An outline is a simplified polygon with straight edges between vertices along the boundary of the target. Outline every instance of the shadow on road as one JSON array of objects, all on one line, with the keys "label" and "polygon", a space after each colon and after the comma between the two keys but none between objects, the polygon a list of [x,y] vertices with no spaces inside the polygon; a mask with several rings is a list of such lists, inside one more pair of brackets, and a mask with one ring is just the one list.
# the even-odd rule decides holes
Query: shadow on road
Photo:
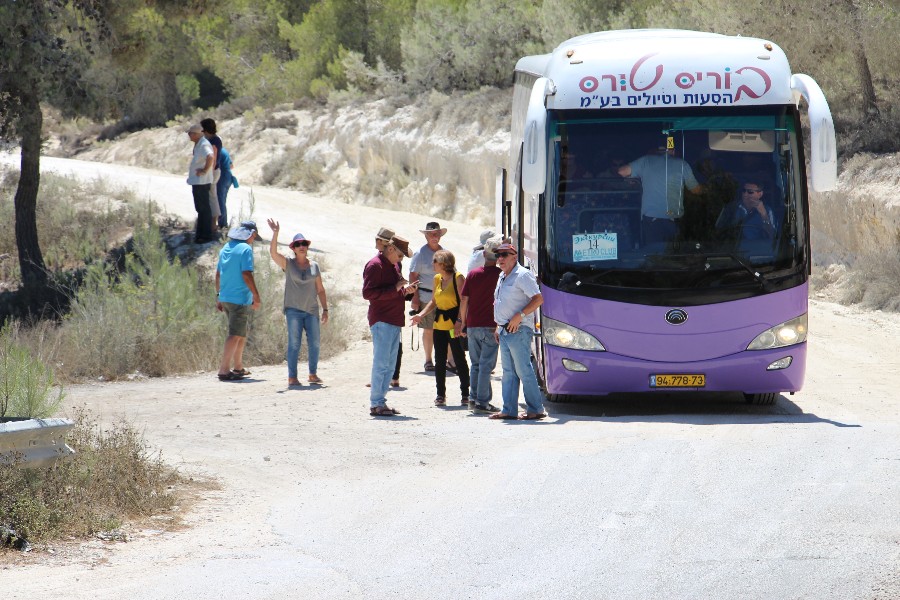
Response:
[{"label": "shadow on road", "polygon": [[825,423],[840,427],[862,427],[857,424],[848,424],[822,418],[804,411],[784,395],[780,395],[774,405],[763,406],[747,403],[741,393],[693,392],[689,393],[650,393],[614,394],[598,397],[572,397],[566,402],[546,402],[547,409],[558,425],[572,420],[607,419],[625,422],[664,422],[713,425],[720,424],[816,423]]}]

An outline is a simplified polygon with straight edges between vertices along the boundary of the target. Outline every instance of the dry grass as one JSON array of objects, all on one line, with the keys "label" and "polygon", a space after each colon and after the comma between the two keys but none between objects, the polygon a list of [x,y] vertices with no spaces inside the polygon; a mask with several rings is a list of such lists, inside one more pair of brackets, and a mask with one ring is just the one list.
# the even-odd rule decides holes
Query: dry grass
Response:
[{"label": "dry grass", "polygon": [[85,537],[119,529],[126,521],[171,513],[177,506],[180,488],[189,483],[163,461],[161,455],[148,447],[141,433],[130,423],[121,421],[102,429],[85,409],[77,410],[73,418],[75,424],[66,441],[76,452],[72,459],[41,469],[23,469],[8,461],[0,461],[0,524],[33,543],[69,537]]}]

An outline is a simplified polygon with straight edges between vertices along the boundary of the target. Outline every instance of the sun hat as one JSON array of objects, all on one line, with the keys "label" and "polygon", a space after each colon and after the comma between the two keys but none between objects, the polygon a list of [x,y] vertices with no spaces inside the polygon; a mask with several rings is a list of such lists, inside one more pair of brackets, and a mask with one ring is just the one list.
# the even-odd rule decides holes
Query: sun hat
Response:
[{"label": "sun hat", "polygon": [[485,249],[485,243],[489,238],[493,238],[496,234],[492,229],[488,229],[481,232],[479,245],[475,246],[472,251],[477,251]]},{"label": "sun hat", "polygon": [[501,235],[496,235],[485,240],[483,244],[483,251],[486,260],[496,260],[496,256],[494,253],[498,246],[502,244],[503,239]]},{"label": "sun hat", "polygon": [[426,234],[435,231],[439,231],[440,235],[443,236],[447,233],[447,228],[441,228],[438,222],[428,222],[424,230],[420,230],[421,233]]},{"label": "sun hat", "polygon": [[249,239],[253,233],[258,231],[255,222],[251,221],[243,221],[237,226],[231,228],[228,233],[229,238],[240,241],[245,241]]},{"label": "sun hat", "polygon": [[381,227],[375,237],[380,240],[386,242],[390,242],[391,238],[394,237],[395,233],[394,231],[385,227]]},{"label": "sun hat", "polygon": [[409,242],[404,238],[394,235],[389,241],[390,245],[392,245],[398,249],[403,254],[407,257],[411,257],[412,254],[409,248]]},{"label": "sun hat", "polygon": [[297,233],[293,238],[291,244],[290,242],[289,247],[293,249],[299,243],[297,242],[306,241],[312,243],[308,239],[304,237],[302,233]]}]

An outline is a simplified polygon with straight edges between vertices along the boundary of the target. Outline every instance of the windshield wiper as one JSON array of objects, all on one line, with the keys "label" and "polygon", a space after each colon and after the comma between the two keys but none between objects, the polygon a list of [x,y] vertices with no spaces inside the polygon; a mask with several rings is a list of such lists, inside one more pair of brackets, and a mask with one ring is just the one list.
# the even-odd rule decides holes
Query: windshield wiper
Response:
[{"label": "windshield wiper", "polygon": [[[712,258],[730,258],[739,265],[755,279],[760,284],[763,291],[769,291],[768,280],[766,277],[753,267],[753,265],[735,253],[718,253],[714,254],[707,254],[704,256],[705,260]],[[707,262],[705,266],[708,271],[709,268],[709,263]]]}]

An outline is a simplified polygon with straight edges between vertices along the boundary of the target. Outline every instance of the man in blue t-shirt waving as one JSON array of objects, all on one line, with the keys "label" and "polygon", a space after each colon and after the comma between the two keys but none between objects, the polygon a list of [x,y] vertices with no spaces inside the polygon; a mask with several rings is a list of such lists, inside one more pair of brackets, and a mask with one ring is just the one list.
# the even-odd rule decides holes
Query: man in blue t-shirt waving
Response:
[{"label": "man in blue t-shirt waving", "polygon": [[228,232],[229,241],[220,251],[215,279],[217,292],[216,309],[225,313],[228,318],[228,334],[225,341],[223,354],[218,373],[219,381],[232,381],[241,379],[250,373],[243,366],[242,357],[246,340],[250,311],[259,309],[260,297],[253,275],[253,251],[251,245],[258,235],[256,224],[252,221],[245,221]]}]

